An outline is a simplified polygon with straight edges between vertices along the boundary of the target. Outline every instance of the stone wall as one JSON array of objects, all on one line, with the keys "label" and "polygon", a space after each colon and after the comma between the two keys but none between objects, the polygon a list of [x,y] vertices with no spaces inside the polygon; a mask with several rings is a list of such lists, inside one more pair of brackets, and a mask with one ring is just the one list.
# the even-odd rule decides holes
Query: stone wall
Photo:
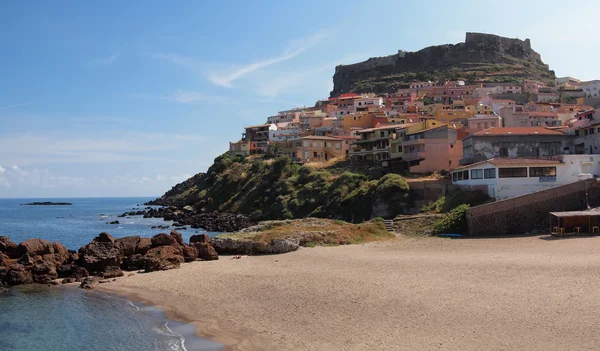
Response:
[{"label": "stone wall", "polygon": [[447,193],[450,187],[453,187],[451,179],[423,179],[417,180],[405,179],[409,185],[411,190],[416,208],[420,208],[431,203],[436,201]]},{"label": "stone wall", "polygon": [[586,208],[586,186],[590,207],[600,206],[600,185],[596,179],[591,179],[552,188],[529,194],[473,207],[468,210],[466,216],[470,236],[507,235],[549,232],[549,212],[581,210]]}]

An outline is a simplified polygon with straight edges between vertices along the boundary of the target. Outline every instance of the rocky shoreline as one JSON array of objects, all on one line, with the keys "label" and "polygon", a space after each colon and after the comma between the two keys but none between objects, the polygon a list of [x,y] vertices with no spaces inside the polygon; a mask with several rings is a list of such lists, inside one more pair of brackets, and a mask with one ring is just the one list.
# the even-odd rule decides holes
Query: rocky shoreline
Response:
[{"label": "rocky shoreline", "polygon": [[174,206],[156,208],[148,207],[143,210],[125,212],[117,217],[137,216],[141,215],[145,218],[162,218],[166,221],[173,221],[173,227],[180,227],[189,226],[195,229],[201,228],[210,232],[234,232],[251,226],[256,224],[245,215],[219,212],[215,211],[211,212],[201,212],[197,211],[191,206],[185,206],[181,208]]},{"label": "rocky shoreline", "polygon": [[17,245],[5,236],[0,236],[0,292],[5,291],[7,286],[35,283],[53,285],[80,282],[82,288],[91,289],[100,284],[124,275],[124,271],[135,271],[150,272],[178,268],[182,263],[200,260],[218,260],[218,256],[207,234],[192,235],[189,245],[184,242],[180,233],[173,230],[170,234],[162,233],[149,238],[130,236],[116,239],[107,233],[101,233],[88,244],[82,247],[78,251],[68,250],[62,244],[41,239],[29,239]]}]

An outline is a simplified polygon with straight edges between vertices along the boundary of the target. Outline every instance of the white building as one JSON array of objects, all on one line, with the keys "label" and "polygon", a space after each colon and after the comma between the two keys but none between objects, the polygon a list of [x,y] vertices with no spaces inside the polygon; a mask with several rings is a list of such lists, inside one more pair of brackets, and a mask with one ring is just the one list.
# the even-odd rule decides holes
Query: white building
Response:
[{"label": "white building", "polygon": [[286,141],[291,139],[295,139],[301,136],[300,130],[298,129],[276,129],[278,130],[269,129],[269,141],[272,142],[279,142]]},{"label": "white building", "polygon": [[379,97],[377,98],[365,98],[355,99],[354,102],[354,110],[356,111],[365,110],[370,107],[382,107],[383,105],[383,98]]},{"label": "white building", "polygon": [[488,193],[489,196],[498,200],[509,198],[579,181],[585,179],[599,177],[600,173],[600,155],[562,155],[546,159],[504,158],[495,158],[455,169],[452,173],[452,182],[467,190],[478,190]]},{"label": "white building", "polygon": [[585,97],[592,98],[596,98],[600,97],[600,80],[594,80],[590,81],[582,82],[578,85],[582,88],[585,95]]},{"label": "white building", "polygon": [[291,122],[298,121],[299,117],[302,112],[302,109],[298,108],[283,111],[279,111],[277,115],[268,117],[267,119],[267,123],[272,124],[282,123],[287,122]]}]

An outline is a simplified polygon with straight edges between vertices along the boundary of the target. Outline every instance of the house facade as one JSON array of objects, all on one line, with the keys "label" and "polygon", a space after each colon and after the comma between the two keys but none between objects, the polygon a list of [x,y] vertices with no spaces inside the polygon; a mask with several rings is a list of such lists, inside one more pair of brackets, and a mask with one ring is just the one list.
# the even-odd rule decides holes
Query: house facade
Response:
[{"label": "house facade", "polygon": [[542,127],[514,127],[512,128],[490,128],[475,133],[463,139],[463,157],[460,162],[461,165],[465,165],[483,161],[496,157],[515,158],[534,158],[575,153],[573,144],[575,136]]},{"label": "house facade", "polygon": [[396,129],[403,125],[389,125],[376,128],[363,129],[356,132],[358,140],[353,143],[349,154],[352,159],[363,161],[378,162],[389,159],[391,156],[390,141],[397,139]]},{"label": "house facade", "polygon": [[466,190],[479,190],[498,200],[509,198],[534,192],[561,185],[568,184],[582,180],[600,176],[600,155],[563,155],[543,159],[537,158],[533,159],[525,158],[494,158],[455,169],[452,173],[452,183]]}]

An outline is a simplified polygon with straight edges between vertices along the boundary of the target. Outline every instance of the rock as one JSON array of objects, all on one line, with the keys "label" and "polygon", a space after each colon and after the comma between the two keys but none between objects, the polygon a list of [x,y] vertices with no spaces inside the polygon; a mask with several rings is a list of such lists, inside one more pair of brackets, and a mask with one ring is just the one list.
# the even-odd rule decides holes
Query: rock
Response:
[{"label": "rock", "polygon": [[4,265],[8,264],[9,257],[5,255],[6,254],[0,252],[0,266],[6,266]]},{"label": "rock", "polygon": [[143,256],[140,254],[133,254],[125,259],[122,265],[122,268],[127,271],[138,270],[144,269],[145,263]]},{"label": "rock", "polygon": [[152,247],[151,239],[142,237],[140,240],[136,249],[136,253],[138,254],[145,255]]},{"label": "rock", "polygon": [[115,240],[115,245],[120,251],[122,256],[125,257],[135,254],[140,241],[140,236],[128,236],[121,238]]},{"label": "rock", "polygon": [[188,212],[194,212],[194,208],[191,206],[188,205],[183,207],[183,211]]},{"label": "rock", "polygon": [[8,272],[7,270],[6,275],[4,279],[7,285],[15,285],[28,284],[33,283],[33,279],[32,275],[30,271],[26,270],[24,266],[19,264],[15,264],[8,267]]},{"label": "rock", "polygon": [[144,256],[144,263],[145,261],[144,270],[147,272],[177,268],[185,261],[181,247],[173,245],[166,246],[154,247]]},{"label": "rock", "polygon": [[17,245],[8,238],[9,237],[4,236],[0,236],[0,253],[4,253],[10,258],[19,258],[20,256],[17,249]]},{"label": "rock", "polygon": [[217,252],[221,254],[279,254],[294,251],[299,248],[300,244],[298,239],[274,239],[269,242],[254,241],[243,238],[230,238],[226,236],[221,237],[215,237],[211,238],[212,244]]},{"label": "rock", "polygon": [[0,294],[5,294],[9,292],[9,290],[7,288],[0,286]]},{"label": "rock", "polygon": [[104,272],[101,273],[101,276],[106,279],[109,279],[123,276],[124,274],[122,270],[118,267],[110,266],[112,267],[106,267],[104,271]]},{"label": "rock", "polygon": [[121,253],[119,249],[115,244],[115,239],[106,233],[101,233],[98,237],[94,238],[91,243],[79,249],[79,265],[85,268],[89,273],[98,273],[103,272],[106,267],[115,266],[120,266],[121,260]]},{"label": "rock", "polygon": [[197,248],[196,247],[185,244],[183,246],[183,254],[185,261],[186,262],[190,262],[194,261],[198,258],[199,252]]},{"label": "rock", "polygon": [[44,284],[50,284],[53,280],[58,278],[58,275],[56,269],[52,263],[44,261],[40,262],[36,262],[34,266],[33,266],[31,270],[33,281],[37,283]]},{"label": "rock", "polygon": [[63,278],[83,278],[89,276],[89,272],[84,268],[80,267],[73,263],[62,265],[57,268],[58,277]]},{"label": "rock", "polygon": [[26,266],[33,265],[34,261],[30,254],[29,253],[25,253],[18,261],[19,264]]},{"label": "rock", "polygon": [[82,284],[81,282],[80,288],[90,290],[96,288],[99,284],[99,279],[95,277],[88,277],[84,279],[83,278]]},{"label": "rock", "polygon": [[29,253],[31,256],[49,254],[54,254],[54,245],[47,240],[43,239],[36,238],[34,239],[29,239],[23,242],[18,245],[18,252],[22,255]]},{"label": "rock", "polygon": [[104,232],[103,232],[93,239],[94,242],[100,242],[113,243],[117,240],[108,233]]},{"label": "rock", "polygon": [[152,248],[154,248],[162,246],[166,246],[170,245],[177,244],[177,240],[174,236],[166,234],[167,233],[163,233],[153,236],[151,239]]},{"label": "rock", "polygon": [[75,278],[65,278],[62,280],[62,284],[69,284],[77,282]]},{"label": "rock", "polygon": [[119,224],[121,223],[117,220],[113,220],[115,221],[107,222],[107,224]]},{"label": "rock", "polygon": [[184,240],[183,242],[182,234],[174,230],[172,230],[170,234],[170,235],[174,237],[176,241],[179,245],[184,245]]},{"label": "rock", "polygon": [[191,245],[197,249],[198,253],[198,258],[199,258],[206,261],[211,260],[218,260],[218,256],[217,252],[210,242],[195,242],[191,244]]}]

